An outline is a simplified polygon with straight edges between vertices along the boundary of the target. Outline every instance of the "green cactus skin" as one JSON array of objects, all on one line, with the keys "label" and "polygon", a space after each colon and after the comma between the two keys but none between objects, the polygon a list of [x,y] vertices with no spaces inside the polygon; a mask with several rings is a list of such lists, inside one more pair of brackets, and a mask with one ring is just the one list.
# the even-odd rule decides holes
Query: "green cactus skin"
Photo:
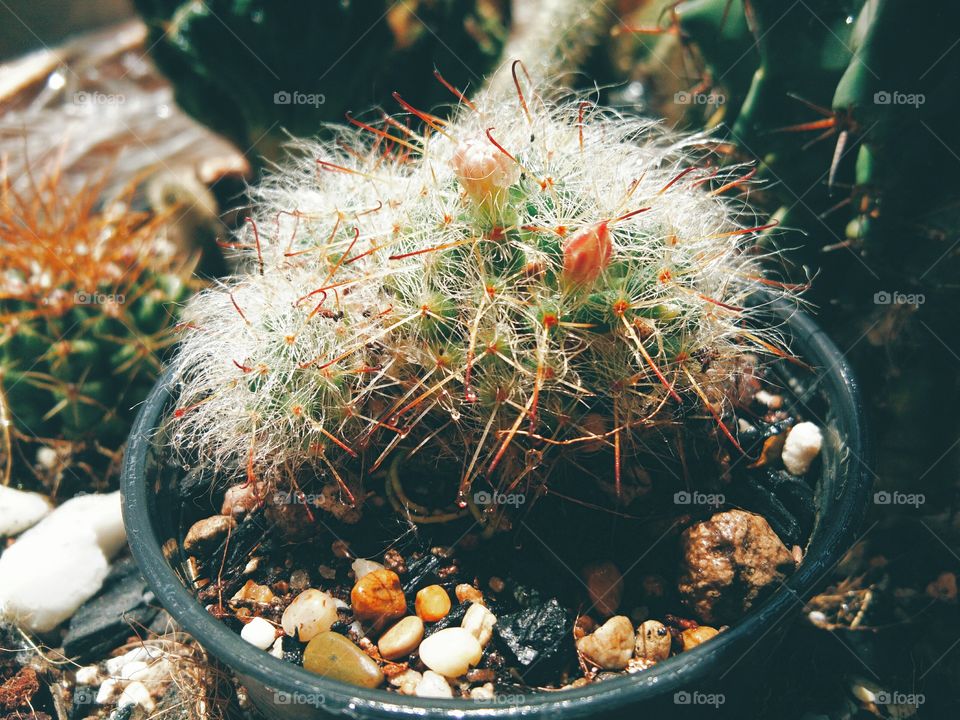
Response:
[{"label": "green cactus skin", "polygon": [[[277,159],[289,133],[299,137],[315,136],[326,122],[343,122],[345,112],[361,113],[376,105],[392,105],[391,93],[396,92],[419,107],[428,108],[451,99],[439,84],[425,81],[435,68],[457,87],[478,87],[485,73],[498,60],[509,23],[508,3],[467,0],[420,0],[402,3],[372,0],[301,2],[294,0],[211,0],[201,3],[178,0],[136,0],[136,6],[150,28],[148,44],[159,67],[174,84],[177,101],[192,116],[231,139],[242,150],[251,150],[266,159]],[[292,93],[317,96],[317,103],[293,101]],[[278,93],[289,93],[290,103],[274,102]]]}]

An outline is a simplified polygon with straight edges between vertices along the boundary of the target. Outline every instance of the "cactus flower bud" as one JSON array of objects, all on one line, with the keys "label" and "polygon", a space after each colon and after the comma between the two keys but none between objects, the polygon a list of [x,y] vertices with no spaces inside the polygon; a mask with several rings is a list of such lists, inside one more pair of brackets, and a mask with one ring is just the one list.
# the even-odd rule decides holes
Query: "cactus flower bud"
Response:
[{"label": "cactus flower bud", "polygon": [[514,161],[487,140],[468,140],[458,145],[452,158],[451,163],[458,180],[470,198],[484,209],[496,213],[497,208],[505,199],[507,189],[519,180],[519,169]]},{"label": "cactus flower bud", "polygon": [[612,251],[608,223],[604,221],[588,227],[567,239],[563,248],[563,279],[574,284],[592,284],[610,262]]}]

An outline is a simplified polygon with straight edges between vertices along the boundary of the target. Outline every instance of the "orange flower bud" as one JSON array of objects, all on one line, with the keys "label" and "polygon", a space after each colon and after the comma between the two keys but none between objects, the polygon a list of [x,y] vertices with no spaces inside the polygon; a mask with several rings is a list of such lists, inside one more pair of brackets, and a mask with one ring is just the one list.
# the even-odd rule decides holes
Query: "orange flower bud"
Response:
[{"label": "orange flower bud", "polygon": [[608,222],[604,221],[585,229],[567,239],[563,248],[564,260],[563,277],[566,281],[576,284],[589,284],[595,281],[602,271],[610,262],[612,251]]}]

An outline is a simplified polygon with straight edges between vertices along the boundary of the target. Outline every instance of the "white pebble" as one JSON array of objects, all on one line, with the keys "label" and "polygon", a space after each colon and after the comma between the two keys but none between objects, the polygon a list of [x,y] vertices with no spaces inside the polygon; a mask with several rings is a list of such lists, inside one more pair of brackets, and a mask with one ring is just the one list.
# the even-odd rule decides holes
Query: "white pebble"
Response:
[{"label": "white pebble", "polygon": [[452,689],[444,676],[428,669],[424,674],[416,686],[415,695],[419,697],[440,698],[452,698],[453,694]]},{"label": "white pebble", "polygon": [[782,459],[785,467],[791,474],[799,476],[806,473],[813,461],[821,451],[823,436],[818,426],[810,422],[801,422],[791,428],[787,435],[782,453]]},{"label": "white pebble", "polygon": [[117,703],[118,708],[123,708],[131,705],[140,706],[149,713],[155,709],[155,702],[149,689],[142,682],[130,682],[124,689]]},{"label": "white pebble", "polygon": [[468,630],[461,627],[451,627],[439,631],[422,641],[419,650],[420,658],[428,668],[447,677],[457,677],[467,672],[470,666],[478,664],[482,656],[482,648],[477,638]]},{"label": "white pebble", "polygon": [[461,627],[467,630],[476,637],[482,647],[485,647],[491,639],[493,632],[493,628],[497,621],[496,616],[487,608],[481,604],[477,603],[472,603],[465,614],[461,623]]},{"label": "white pebble", "polygon": [[10,537],[16,535],[37,523],[51,511],[52,507],[48,499],[37,493],[23,491],[8,487],[0,484],[0,537]]},{"label": "white pebble", "polygon": [[21,535],[19,539],[0,556],[0,616],[13,619],[31,631],[41,633],[50,631],[72,615],[80,605],[94,595],[100,589],[109,569],[109,561],[126,542],[120,507],[120,496],[117,492],[105,495],[86,495],[69,500]]},{"label": "white pebble", "polygon": [[136,661],[130,662],[122,667],[118,678],[122,681],[129,681],[135,679],[140,680],[137,676],[148,668],[148,663],[138,660]]},{"label": "white pebble", "polygon": [[243,626],[240,635],[244,640],[258,648],[266,650],[274,644],[276,637],[276,632],[274,626],[266,620],[260,617],[255,617]]},{"label": "white pebble", "polygon": [[283,637],[277,637],[270,650],[270,654],[275,657],[282,660],[284,655],[283,646]]},{"label": "white pebble", "polygon": [[487,701],[495,700],[494,686],[490,683],[485,683],[484,685],[475,687],[470,690],[470,698],[474,700]]},{"label": "white pebble", "polygon": [[109,676],[114,677],[118,676],[122,668],[129,663],[140,661],[146,661],[161,657],[163,652],[160,648],[143,645],[139,645],[120,656],[114,657],[107,660],[105,664],[106,671]]},{"label": "white pebble", "polygon": [[115,679],[109,678],[100,685],[95,700],[96,704],[101,705],[105,705],[112,702],[120,690],[120,683]]},{"label": "white pebble", "polygon": [[328,631],[333,624],[338,618],[336,602],[330,594],[316,589],[308,589],[298,595],[282,614],[281,625],[288,636],[298,636],[300,641],[307,642],[321,632]]},{"label": "white pebble", "polygon": [[354,560],[351,566],[356,580],[359,580],[366,575],[376,570],[384,569],[383,565],[374,561],[361,558]]},{"label": "white pebble", "polygon": [[100,669],[95,665],[81,667],[76,671],[75,680],[77,686],[94,686],[100,684]]}]

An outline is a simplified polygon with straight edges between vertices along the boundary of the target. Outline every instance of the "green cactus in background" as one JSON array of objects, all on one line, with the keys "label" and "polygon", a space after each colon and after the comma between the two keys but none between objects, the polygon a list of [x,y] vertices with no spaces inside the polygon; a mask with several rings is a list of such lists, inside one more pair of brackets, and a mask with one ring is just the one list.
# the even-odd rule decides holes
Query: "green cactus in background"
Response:
[{"label": "green cactus in background", "polygon": [[151,54],[174,85],[177,101],[187,112],[233,141],[243,151],[251,150],[265,159],[277,159],[289,133],[302,138],[315,136],[326,122],[343,122],[345,112],[361,113],[374,106],[388,104],[394,91],[421,108],[450,100],[440,85],[425,81],[436,68],[455,86],[478,88],[485,73],[498,61],[509,24],[509,3],[499,0],[415,0],[399,3],[382,0],[301,2],[297,0],[211,0],[199,3],[182,0],[136,0],[136,5],[149,26]]},{"label": "green cactus in background", "polygon": [[[62,191],[57,171],[38,179],[27,196],[4,181],[0,211],[0,265],[4,269],[0,279],[0,402],[11,442],[2,474],[26,479],[33,457],[26,452],[32,442],[55,449],[59,469],[70,465],[99,483],[117,461],[137,404],[143,400],[154,382],[171,343],[179,304],[189,296],[188,286],[161,242],[165,217],[131,210],[129,193],[97,210],[104,182],[93,182],[72,196]],[[18,456],[26,465],[13,462]]]}]

